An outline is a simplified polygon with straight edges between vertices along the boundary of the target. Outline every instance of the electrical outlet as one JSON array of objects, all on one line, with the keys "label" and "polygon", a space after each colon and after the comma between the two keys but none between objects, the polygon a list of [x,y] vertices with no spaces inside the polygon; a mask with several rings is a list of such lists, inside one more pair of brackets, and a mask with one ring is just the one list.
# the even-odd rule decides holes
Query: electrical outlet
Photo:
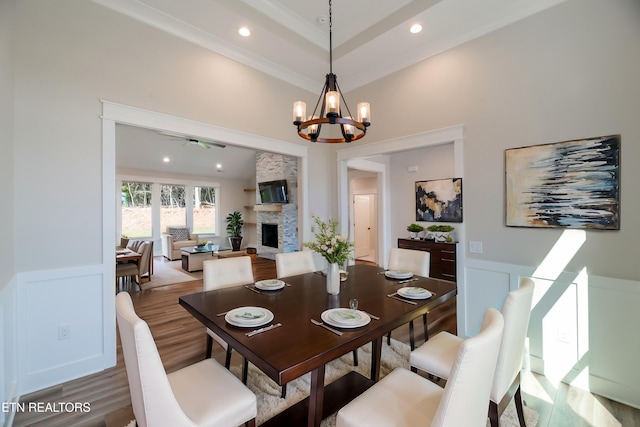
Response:
[{"label": "electrical outlet", "polygon": [[70,325],[60,325],[58,328],[58,340],[66,340],[70,338]]},{"label": "electrical outlet", "polygon": [[569,344],[571,343],[571,339],[570,334],[566,329],[558,329],[558,341],[562,343]]},{"label": "electrical outlet", "polygon": [[482,242],[476,241],[470,241],[469,244],[469,251],[472,253],[483,253],[483,247]]}]

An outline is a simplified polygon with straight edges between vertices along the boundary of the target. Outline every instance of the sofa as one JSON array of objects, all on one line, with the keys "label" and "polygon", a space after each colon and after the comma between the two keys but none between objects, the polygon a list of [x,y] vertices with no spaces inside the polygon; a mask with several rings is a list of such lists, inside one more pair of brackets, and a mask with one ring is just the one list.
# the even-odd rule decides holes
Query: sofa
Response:
[{"label": "sofa", "polygon": [[163,256],[170,260],[176,260],[181,259],[181,248],[196,246],[198,243],[198,235],[190,232],[189,228],[183,227],[168,226],[165,233],[161,235],[162,239],[162,252]]}]

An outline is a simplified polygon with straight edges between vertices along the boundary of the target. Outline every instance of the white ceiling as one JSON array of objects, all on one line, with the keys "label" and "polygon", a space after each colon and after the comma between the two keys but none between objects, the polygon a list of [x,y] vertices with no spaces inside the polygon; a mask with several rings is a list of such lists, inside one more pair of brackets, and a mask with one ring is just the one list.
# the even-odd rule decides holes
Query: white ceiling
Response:
[{"label": "white ceiling", "polygon": [[[98,3],[232,59],[312,92],[317,97],[329,68],[329,25],[320,18],[329,16],[328,0],[176,0],[93,0]],[[340,88],[345,92],[381,78],[439,53],[565,1],[560,0],[332,0],[333,72],[337,75]],[[151,152],[174,149],[172,166],[177,174],[203,174],[199,164],[210,157],[224,159],[227,177],[231,177],[233,147],[204,149],[196,146],[182,146],[180,142],[173,145],[161,141],[140,151],[147,157],[137,167],[157,171],[160,166],[151,163]],[[237,154],[242,160],[233,165],[234,170],[247,170],[241,167],[247,154],[244,149]],[[422,32],[412,35],[408,29],[417,22],[423,26]],[[241,37],[237,30],[244,26],[251,30],[251,37]],[[120,134],[133,136],[133,132],[125,129]],[[146,137],[153,137],[153,132],[145,131]],[[118,154],[118,161],[127,161]],[[178,169],[183,163],[187,169]],[[217,175],[209,170],[208,175]]]},{"label": "white ceiling", "polygon": [[[328,0],[158,0],[93,0],[101,4],[235,60],[316,93],[323,86],[325,74],[329,71],[329,23],[320,23],[318,17],[329,15]],[[560,3],[564,0],[333,0],[333,71],[338,76],[341,89],[345,92],[373,81],[458,45]],[[413,23],[420,23],[424,30],[418,34],[410,34],[409,29]],[[251,37],[241,37],[237,30],[245,25],[252,31]]]},{"label": "white ceiling", "polygon": [[[256,151],[236,146],[227,145],[223,148],[216,147],[206,148],[190,143],[184,138],[171,137],[160,133],[155,130],[119,124],[116,127],[116,163],[118,171],[133,172],[145,172],[151,176],[181,175],[190,177],[194,176],[246,180],[255,175]],[[218,163],[222,165],[221,169],[215,168]],[[168,163],[162,160],[166,157],[170,159]]]}]

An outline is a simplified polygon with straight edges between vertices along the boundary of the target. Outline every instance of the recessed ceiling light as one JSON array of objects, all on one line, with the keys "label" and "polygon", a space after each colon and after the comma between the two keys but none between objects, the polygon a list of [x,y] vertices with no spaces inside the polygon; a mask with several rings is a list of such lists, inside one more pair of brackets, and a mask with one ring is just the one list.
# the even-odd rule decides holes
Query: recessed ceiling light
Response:
[{"label": "recessed ceiling light", "polygon": [[416,34],[422,31],[422,26],[419,24],[415,24],[411,26],[410,31],[412,34]]},{"label": "recessed ceiling light", "polygon": [[219,163],[215,165],[217,166],[216,167],[217,169],[221,169],[222,167],[223,166]]},{"label": "recessed ceiling light", "polygon": [[170,162],[170,158],[168,157],[164,157],[163,160],[163,162],[167,163]]},{"label": "recessed ceiling light", "polygon": [[251,34],[250,30],[246,27],[241,27],[238,31],[238,32],[241,36],[246,37],[250,36]]}]

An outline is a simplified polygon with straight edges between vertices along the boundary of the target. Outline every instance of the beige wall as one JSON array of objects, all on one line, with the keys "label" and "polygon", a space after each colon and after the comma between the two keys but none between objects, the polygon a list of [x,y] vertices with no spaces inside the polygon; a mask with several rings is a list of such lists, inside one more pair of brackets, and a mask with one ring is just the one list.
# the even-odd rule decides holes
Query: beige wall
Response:
[{"label": "beige wall", "polygon": [[[0,1],[0,233],[3,237],[0,241],[0,329],[2,333],[0,340],[0,401],[5,402],[11,401],[17,380],[17,369],[15,321],[17,307],[15,305],[16,296],[15,287],[11,285],[15,274],[14,263],[15,238],[14,233],[14,183],[13,150],[14,118],[13,109],[14,97],[13,93],[14,79],[13,68],[14,48],[13,41],[15,1]],[[2,411],[0,415],[0,424],[4,424],[8,415]]]},{"label": "beige wall", "polygon": [[[414,66],[348,94],[348,99],[366,99],[372,104],[372,117],[376,118],[367,138],[382,140],[397,136],[398,128],[408,135],[458,124],[465,125],[464,162],[464,215],[468,240],[483,242],[484,254],[466,254],[471,258],[524,265],[538,265],[562,233],[558,230],[522,229],[504,227],[504,149],[609,134],[622,134],[621,174],[621,231],[588,232],[586,242],[566,268],[577,272],[585,265],[591,274],[635,280],[640,279],[636,245],[640,232],[640,225],[635,219],[640,206],[636,183],[640,181],[640,171],[635,165],[640,157],[640,128],[637,123],[640,106],[640,87],[637,76],[640,65],[640,2],[623,0],[612,3],[595,0],[576,0],[567,2]],[[409,218],[398,212],[393,217],[404,224]]]},{"label": "beige wall", "polygon": [[[592,0],[570,1],[556,7],[348,94],[348,99],[368,99],[375,107],[376,121],[367,138],[371,141],[420,132],[460,123],[465,124],[465,177],[465,215],[469,240],[483,241],[484,253],[472,257],[530,265],[538,263],[558,237],[559,231],[505,228],[503,224],[503,153],[506,148],[614,133],[622,133],[622,230],[618,232],[592,232],[573,262],[573,269],[587,264],[593,273],[637,280],[640,274],[633,261],[633,246],[638,235],[636,222],[628,221],[640,207],[640,201],[631,193],[638,178],[630,160],[639,157],[638,134],[633,112],[640,110],[635,73],[640,61],[634,41],[638,40],[637,2],[619,1],[615,9]],[[15,179],[14,194],[40,194],[39,198],[16,198],[15,232],[27,241],[41,240],[45,246],[40,255],[16,250],[15,271],[94,263],[99,259],[99,244],[71,259],[51,249],[60,233],[68,237],[70,245],[101,240],[100,102],[101,98],[296,142],[289,123],[290,100],[302,95],[299,90],[92,3],[68,0],[63,3],[27,2],[18,3],[16,75]],[[327,217],[336,212],[334,148],[310,144],[310,211]],[[592,31],[610,21],[615,31]],[[52,213],[44,221],[39,213],[44,205]],[[408,220],[406,212],[397,212],[399,224]],[[512,243],[526,240],[536,251]]]},{"label": "beige wall", "polygon": [[[102,163],[100,98],[301,144],[290,125],[291,101],[310,94],[85,0],[34,1],[2,2],[0,25],[0,88],[10,94],[1,98],[1,135],[14,161],[0,160],[0,176],[11,188],[0,188],[0,196],[15,202],[0,207],[2,231],[12,236],[1,241],[0,286],[15,272],[22,297],[18,318],[18,347],[24,391],[52,384],[46,370],[71,365],[69,377],[94,369],[82,365],[85,359],[105,349],[97,330],[116,343],[112,313],[99,317],[100,308],[112,307],[108,298],[96,309],[81,311],[84,305],[93,307],[103,288],[102,239]],[[588,232],[586,242],[565,269],[575,272],[586,266],[591,275],[639,281],[640,277],[635,246],[640,234],[635,217],[640,208],[636,187],[640,174],[634,163],[640,158],[640,129],[637,125],[640,97],[637,72],[640,67],[640,4],[634,0],[572,0],[347,94],[347,99],[371,101],[374,121],[366,141],[379,141],[463,123],[465,128],[464,155],[464,212],[467,240],[483,241],[484,254],[466,253],[468,264],[537,266],[560,235],[560,231],[505,228],[503,217],[503,155],[507,148],[615,133],[622,134],[622,230],[618,232]],[[312,143],[309,147],[309,212],[328,218],[337,212],[335,148]],[[398,235],[410,220],[412,190],[398,191],[391,220]],[[416,180],[403,169],[411,159],[400,153],[392,156],[391,180],[405,189]],[[55,324],[68,321],[80,332],[74,335],[72,351],[56,342]],[[594,343],[593,354],[605,358],[623,355],[635,361],[640,351],[636,346],[610,355],[608,343]],[[39,317],[46,310],[49,330],[25,316],[29,309]],[[634,319],[632,307],[617,317],[604,312],[597,320]],[[623,381],[628,373],[621,370],[607,376],[613,383]],[[440,178],[443,173],[426,169],[421,179]],[[50,293],[58,305],[40,303],[44,291]],[[3,13],[15,2],[17,15]],[[62,251],[63,247],[82,247],[83,251]],[[606,297],[617,295],[617,290],[607,290]],[[618,300],[609,303],[614,315]],[[30,380],[31,372],[46,373]],[[32,251],[32,242],[38,242],[39,251]],[[623,330],[618,323],[608,330]],[[469,298],[479,306],[484,300]],[[6,41],[14,34],[15,45]]]},{"label": "beige wall", "polygon": [[[392,227],[391,233],[393,246],[397,246],[397,238],[408,238],[407,225],[417,223],[426,227],[432,223],[416,221],[415,182],[429,180],[449,178],[454,178],[454,161],[453,144],[445,144],[417,150],[413,150],[397,153],[390,156],[390,178],[392,191],[390,195],[391,205]],[[466,183],[463,178],[463,198],[466,198]],[[407,169],[412,166],[417,166],[417,172],[411,172]],[[452,224],[455,228],[459,224]]]},{"label": "beige wall", "polygon": [[13,91],[14,77],[13,73],[14,43],[13,32],[14,12],[15,6],[13,1],[2,1],[0,5],[0,152],[0,202],[0,233],[3,237],[0,241],[0,290],[4,287],[14,273],[14,225],[13,200],[14,196],[13,159],[13,139],[14,129],[13,120],[14,116],[13,109],[14,96]]},{"label": "beige wall", "polygon": [[[91,2],[76,0],[65,0],[61,2],[34,1],[19,2],[16,24],[16,77],[15,194],[39,194],[16,200],[15,232],[26,242],[38,241],[42,250],[36,253],[17,247],[15,263],[17,272],[66,266],[95,264],[101,261],[102,205],[101,190],[101,106],[99,100],[103,99],[280,139],[298,142],[290,124],[291,101],[308,94],[232,61],[152,28]],[[61,235],[68,247],[81,246],[86,249],[71,256],[57,249]],[[42,216],[43,207],[48,211]]]}]

